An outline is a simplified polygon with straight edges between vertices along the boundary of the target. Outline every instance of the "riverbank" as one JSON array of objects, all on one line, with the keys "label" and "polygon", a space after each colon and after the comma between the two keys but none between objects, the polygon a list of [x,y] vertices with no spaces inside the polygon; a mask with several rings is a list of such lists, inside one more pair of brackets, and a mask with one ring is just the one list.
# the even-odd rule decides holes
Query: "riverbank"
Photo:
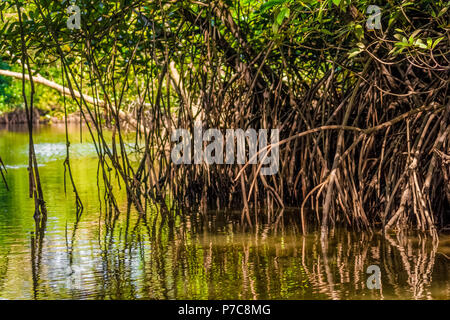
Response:
[{"label": "riverbank", "polygon": [[[7,112],[0,114],[0,125],[12,125],[27,124],[27,118],[26,113],[24,109],[14,109],[13,111]],[[38,124],[65,123],[65,117],[51,116],[48,111],[44,111],[39,109],[33,109],[33,123]],[[76,112],[68,115],[67,123],[80,123],[81,121],[80,112]]]}]

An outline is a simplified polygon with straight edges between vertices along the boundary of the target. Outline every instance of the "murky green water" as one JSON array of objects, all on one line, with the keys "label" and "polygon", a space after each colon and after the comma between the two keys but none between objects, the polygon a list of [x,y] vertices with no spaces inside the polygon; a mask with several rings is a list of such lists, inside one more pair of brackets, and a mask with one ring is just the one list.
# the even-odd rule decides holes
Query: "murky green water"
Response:
[{"label": "murky green water", "polygon": [[[275,229],[263,225],[254,230],[243,230],[238,221],[226,219],[223,212],[214,213],[208,221],[202,221],[196,214],[161,221],[158,207],[153,208],[147,219],[140,219],[134,211],[127,213],[123,191],[115,192],[123,212],[115,219],[109,219],[100,203],[97,185],[97,160],[95,150],[85,130],[81,144],[78,127],[70,130],[72,172],[85,209],[80,218],[76,218],[74,197],[68,184],[67,195],[64,191],[64,178],[65,140],[64,127],[39,127],[35,135],[36,149],[48,212],[48,221],[41,227],[36,227],[33,217],[34,202],[28,198],[27,158],[28,138],[24,128],[0,128],[0,154],[7,166],[10,191],[0,182],[0,298],[11,299],[345,299],[450,299],[450,275],[449,271],[450,237],[442,235],[438,242],[425,237],[407,237],[373,235],[343,231],[332,234],[327,242],[321,242],[316,232],[303,237],[287,215]],[[381,286],[380,290],[367,288],[367,268],[371,265],[379,265],[381,273]]]}]

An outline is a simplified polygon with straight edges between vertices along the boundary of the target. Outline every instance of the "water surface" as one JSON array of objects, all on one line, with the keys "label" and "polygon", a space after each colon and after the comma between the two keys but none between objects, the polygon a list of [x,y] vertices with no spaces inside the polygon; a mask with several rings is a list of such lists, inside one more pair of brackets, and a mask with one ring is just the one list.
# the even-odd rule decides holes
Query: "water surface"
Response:
[{"label": "water surface", "polygon": [[[39,126],[34,135],[41,179],[48,210],[48,220],[37,227],[33,218],[34,202],[28,198],[27,157],[28,147],[28,135],[24,127],[0,128],[0,154],[8,170],[7,176],[10,192],[0,181],[0,298],[9,299],[450,299],[450,276],[449,271],[450,237],[442,234],[438,242],[426,237],[370,234],[339,230],[331,234],[327,242],[322,242],[315,231],[303,237],[287,215],[275,228],[262,224],[252,231],[240,225],[239,220],[230,220],[225,212],[211,212],[206,220],[195,212],[183,217],[175,214],[173,219],[161,219],[165,214],[164,208],[158,206],[150,207],[148,217],[142,218],[132,210],[127,210],[125,193],[116,185],[115,192],[121,211],[117,217],[109,215],[102,204],[103,194],[97,183],[98,162],[94,146],[85,129],[81,140],[79,127],[70,127],[70,157],[74,179],[85,209],[77,219],[74,196],[68,183],[65,193],[63,161],[67,157],[64,126]],[[381,272],[381,289],[368,289],[366,283],[369,274],[365,272],[370,265],[379,265]],[[288,215],[296,215],[295,210]]]}]

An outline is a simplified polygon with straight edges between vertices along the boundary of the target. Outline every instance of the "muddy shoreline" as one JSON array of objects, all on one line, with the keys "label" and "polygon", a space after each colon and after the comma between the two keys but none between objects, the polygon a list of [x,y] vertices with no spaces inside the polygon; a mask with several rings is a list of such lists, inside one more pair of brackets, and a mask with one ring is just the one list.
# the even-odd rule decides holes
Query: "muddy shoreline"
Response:
[{"label": "muddy shoreline", "polygon": [[[0,114],[0,125],[6,125],[27,124],[27,118],[26,113],[24,109],[16,109],[12,111]],[[65,123],[65,117],[60,118],[54,116],[50,116],[48,112],[37,109],[34,109],[33,114],[33,123],[38,124],[42,124]],[[80,112],[76,112],[68,115],[67,123],[80,123],[81,121]]]}]

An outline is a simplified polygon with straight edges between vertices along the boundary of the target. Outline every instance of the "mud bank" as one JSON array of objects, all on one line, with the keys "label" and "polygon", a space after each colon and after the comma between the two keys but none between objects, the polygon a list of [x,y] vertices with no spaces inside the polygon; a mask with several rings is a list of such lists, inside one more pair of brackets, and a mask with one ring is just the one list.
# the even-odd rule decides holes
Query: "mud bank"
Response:
[{"label": "mud bank", "polygon": [[[6,113],[0,114],[0,124],[7,125],[23,124],[27,123],[27,118],[26,113],[24,109],[17,109]],[[48,112],[38,109],[34,109],[33,114],[33,123],[38,124],[60,123],[64,123],[65,120],[64,117],[60,118],[48,115]],[[67,121],[70,123],[80,123],[81,120],[79,112],[68,115]]]}]

